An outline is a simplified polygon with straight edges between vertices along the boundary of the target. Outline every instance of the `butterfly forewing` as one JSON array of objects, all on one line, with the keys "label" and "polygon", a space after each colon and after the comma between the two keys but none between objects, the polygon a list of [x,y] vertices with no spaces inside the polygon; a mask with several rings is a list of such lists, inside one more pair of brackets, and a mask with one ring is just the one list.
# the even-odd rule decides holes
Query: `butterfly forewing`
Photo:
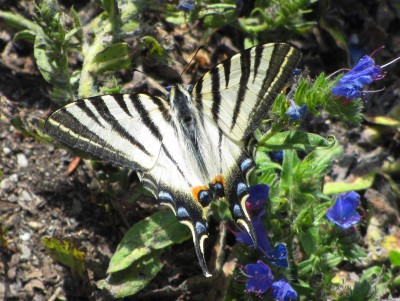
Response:
[{"label": "butterfly forewing", "polygon": [[165,100],[141,94],[137,95],[121,94],[123,95],[107,95],[83,99],[67,105],[51,114],[45,124],[45,131],[51,136],[70,146],[84,151],[124,167],[139,170],[147,170],[152,168],[157,160],[160,151],[162,135],[160,129],[168,125],[167,114],[168,114]]},{"label": "butterfly forewing", "polygon": [[210,116],[222,131],[234,141],[243,141],[251,134],[267,114],[274,100],[281,91],[288,78],[300,59],[301,55],[297,49],[287,43],[274,43],[254,47],[235,55],[206,73],[194,87],[193,97],[196,107],[206,115]]}]

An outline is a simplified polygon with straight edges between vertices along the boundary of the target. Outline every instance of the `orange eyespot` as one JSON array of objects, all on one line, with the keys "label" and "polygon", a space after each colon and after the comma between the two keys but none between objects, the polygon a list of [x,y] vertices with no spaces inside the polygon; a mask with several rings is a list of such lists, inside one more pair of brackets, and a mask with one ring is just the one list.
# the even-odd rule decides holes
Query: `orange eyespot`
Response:
[{"label": "orange eyespot", "polygon": [[216,176],[212,181],[213,186],[214,185],[218,183],[220,183],[225,189],[225,181],[223,176],[221,175]]},{"label": "orange eyespot", "polygon": [[192,193],[193,197],[197,202],[202,203],[201,200],[200,195],[201,197],[201,192],[204,191],[208,191],[208,188],[205,186],[197,186],[192,188]]}]

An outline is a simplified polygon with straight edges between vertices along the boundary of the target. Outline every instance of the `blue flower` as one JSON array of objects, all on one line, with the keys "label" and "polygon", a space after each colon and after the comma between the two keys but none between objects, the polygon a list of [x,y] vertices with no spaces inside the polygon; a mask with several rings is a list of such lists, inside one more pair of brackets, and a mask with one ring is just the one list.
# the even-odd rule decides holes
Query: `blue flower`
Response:
[{"label": "blue flower", "polygon": [[284,151],[282,150],[278,151],[276,151],[270,152],[268,153],[272,161],[276,162],[280,162],[280,164],[283,160],[284,155]]},{"label": "blue flower", "polygon": [[[261,211],[259,215],[252,217],[252,223],[255,231],[257,242],[257,247],[260,252],[264,255],[265,259],[279,267],[284,268],[288,267],[287,253],[287,249],[285,245],[281,243],[276,245],[273,249],[269,239],[267,233],[263,224],[261,220],[261,216],[265,215],[265,211]],[[245,244],[251,247],[255,247],[254,243],[247,231],[243,230],[235,234],[237,241]]]},{"label": "blue flower", "polygon": [[249,196],[246,201],[246,209],[247,209],[249,213],[255,213],[262,209],[266,203],[268,199],[269,195],[269,186],[264,184],[260,184],[256,185],[250,186],[250,189]]},{"label": "blue flower", "polygon": [[[252,220],[251,219],[254,228],[258,245],[257,246],[260,251],[265,255],[266,255],[273,252],[273,250],[267,234],[264,226],[261,220],[261,215],[262,217],[265,213],[264,209],[258,215],[253,217]],[[238,233],[236,233],[236,237],[237,241],[245,244],[251,247],[255,246],[249,234],[244,230],[243,230]]]},{"label": "blue flower", "polygon": [[284,268],[288,268],[287,248],[286,247],[283,243],[280,243],[276,245],[273,251],[268,253],[267,256],[266,256],[269,261],[279,267]]},{"label": "blue flower", "polygon": [[360,60],[356,66],[344,75],[332,89],[332,95],[337,96],[341,96],[347,99],[350,99],[363,97],[364,90],[364,86],[370,84],[375,80],[380,80],[383,76],[381,73],[381,66],[375,65],[373,60],[370,56],[364,55]]},{"label": "blue flower", "polygon": [[271,270],[262,260],[258,260],[256,264],[247,264],[245,267],[245,273],[247,277],[246,286],[246,292],[253,292],[256,296],[260,296],[264,293],[272,288],[273,280],[273,275]]},{"label": "blue flower", "polygon": [[344,194],[339,194],[333,206],[327,211],[326,215],[328,219],[332,222],[336,224],[343,229],[346,229],[359,222],[360,220],[360,216],[356,210],[359,204],[360,200],[360,196],[354,191],[349,192]]},{"label": "blue flower", "polygon": [[289,116],[289,120],[291,121],[295,121],[299,120],[305,115],[307,111],[307,107],[305,104],[301,107],[296,104],[293,99],[289,98],[290,104],[290,106],[289,107],[285,113]]},{"label": "blue flower", "polygon": [[272,286],[272,297],[277,301],[289,301],[296,300],[298,296],[297,297],[297,293],[290,285],[285,279],[281,279],[281,280],[274,282]]},{"label": "blue flower", "polygon": [[193,0],[180,0],[179,5],[178,4],[177,9],[182,10],[184,10],[188,12],[192,11],[195,7],[195,1]]}]

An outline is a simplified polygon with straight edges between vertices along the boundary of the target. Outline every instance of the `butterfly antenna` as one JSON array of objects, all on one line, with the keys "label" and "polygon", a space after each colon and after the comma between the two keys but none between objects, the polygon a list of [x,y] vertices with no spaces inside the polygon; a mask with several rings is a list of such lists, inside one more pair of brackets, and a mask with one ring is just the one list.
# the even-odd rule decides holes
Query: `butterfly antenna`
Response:
[{"label": "butterfly antenna", "polygon": [[190,61],[186,66],[180,75],[181,78],[184,72],[185,72],[196,56],[197,54],[200,50],[206,48],[203,46],[199,46],[197,50],[193,56]]}]

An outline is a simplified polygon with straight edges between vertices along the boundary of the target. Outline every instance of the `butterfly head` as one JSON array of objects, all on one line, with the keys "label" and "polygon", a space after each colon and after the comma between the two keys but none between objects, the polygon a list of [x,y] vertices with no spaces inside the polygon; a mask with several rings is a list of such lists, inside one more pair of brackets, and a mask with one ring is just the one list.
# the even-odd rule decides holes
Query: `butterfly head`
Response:
[{"label": "butterfly head", "polygon": [[188,130],[188,132],[192,132],[191,129],[194,129],[196,123],[195,118],[194,106],[193,106],[191,94],[187,87],[179,84],[172,86],[170,93],[169,100],[170,100],[171,108],[174,114],[172,115],[176,116],[177,121],[182,124],[183,128]]}]

